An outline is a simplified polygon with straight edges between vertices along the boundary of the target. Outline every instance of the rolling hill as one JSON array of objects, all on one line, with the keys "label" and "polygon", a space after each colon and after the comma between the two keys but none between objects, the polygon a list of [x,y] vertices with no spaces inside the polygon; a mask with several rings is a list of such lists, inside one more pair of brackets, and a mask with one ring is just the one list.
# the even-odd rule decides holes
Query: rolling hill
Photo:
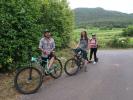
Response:
[{"label": "rolling hill", "polygon": [[109,24],[118,26],[119,25],[124,25],[122,26],[126,25],[133,24],[133,12],[132,14],[128,14],[116,11],[104,10],[106,9],[101,8],[97,7],[99,8],[77,8],[73,10],[75,17],[75,22],[76,26],[89,25],[98,25],[96,24],[100,25],[98,24],[103,25],[109,25]]}]

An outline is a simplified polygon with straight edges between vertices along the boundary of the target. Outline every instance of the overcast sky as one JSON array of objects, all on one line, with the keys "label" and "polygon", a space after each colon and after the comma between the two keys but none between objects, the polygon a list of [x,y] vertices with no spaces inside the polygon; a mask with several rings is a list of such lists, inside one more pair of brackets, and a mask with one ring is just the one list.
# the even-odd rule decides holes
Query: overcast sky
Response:
[{"label": "overcast sky", "polygon": [[74,9],[75,8],[82,7],[93,8],[97,7],[101,7],[107,10],[111,10],[120,11],[126,13],[133,13],[133,0],[68,0],[69,3],[71,8]]}]

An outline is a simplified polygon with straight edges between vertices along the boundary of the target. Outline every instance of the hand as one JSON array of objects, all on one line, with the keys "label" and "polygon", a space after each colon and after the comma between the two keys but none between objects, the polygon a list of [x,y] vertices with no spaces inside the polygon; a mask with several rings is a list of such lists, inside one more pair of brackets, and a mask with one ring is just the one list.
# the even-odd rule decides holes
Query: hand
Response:
[{"label": "hand", "polygon": [[47,50],[43,50],[43,53],[46,55],[50,54],[49,53]]}]

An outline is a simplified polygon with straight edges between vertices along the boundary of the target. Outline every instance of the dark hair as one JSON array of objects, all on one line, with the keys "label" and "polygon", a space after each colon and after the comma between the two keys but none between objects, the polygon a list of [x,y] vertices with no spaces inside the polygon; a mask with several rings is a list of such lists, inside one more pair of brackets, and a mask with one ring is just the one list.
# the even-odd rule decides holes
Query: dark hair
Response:
[{"label": "dark hair", "polygon": [[[82,37],[86,38],[84,39],[88,41],[87,31],[86,33],[86,31],[82,31],[81,34],[80,40],[81,40],[84,38]],[[84,32],[85,33],[83,37],[83,34],[82,33]]]}]

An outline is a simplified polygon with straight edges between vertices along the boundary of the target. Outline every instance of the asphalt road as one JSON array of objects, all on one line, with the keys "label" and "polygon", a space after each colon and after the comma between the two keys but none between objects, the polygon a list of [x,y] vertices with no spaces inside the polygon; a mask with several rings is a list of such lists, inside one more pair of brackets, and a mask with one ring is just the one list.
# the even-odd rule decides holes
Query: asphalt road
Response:
[{"label": "asphalt road", "polygon": [[47,82],[44,82],[42,87],[41,88],[37,93],[29,95],[24,95],[22,96],[22,100],[133,100],[133,50],[102,50],[98,52],[99,62],[96,64],[95,65],[91,64],[88,65],[88,72],[84,72],[82,71],[77,74],[77,75],[70,77],[66,75],[64,75],[60,78],[56,80],[51,80]]}]

